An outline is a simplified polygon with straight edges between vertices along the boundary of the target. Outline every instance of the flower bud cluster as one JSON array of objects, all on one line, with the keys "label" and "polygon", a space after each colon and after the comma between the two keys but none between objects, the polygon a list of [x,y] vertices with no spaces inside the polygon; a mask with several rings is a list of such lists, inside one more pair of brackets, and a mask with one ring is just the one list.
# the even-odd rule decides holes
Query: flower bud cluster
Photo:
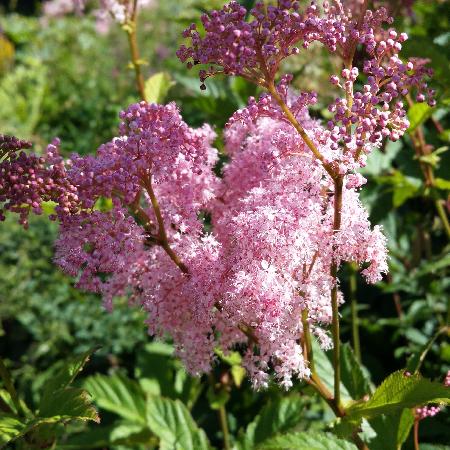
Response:
[{"label": "flower bud cluster", "polygon": [[[398,55],[407,36],[392,29],[386,30],[382,27],[393,22],[386,8],[381,7],[375,11],[367,10],[366,3],[359,5],[341,1],[325,2],[320,8],[314,1],[302,12],[297,2],[286,0],[278,2],[277,6],[265,6],[258,2],[250,12],[252,20],[247,20],[247,11],[236,2],[231,2],[222,9],[201,17],[206,34],[201,35],[194,24],[184,31],[184,36],[192,41],[190,47],[182,46],[178,52],[178,57],[190,67],[197,63],[210,67],[200,71],[201,83],[209,76],[219,73],[241,76],[266,88],[272,87],[281,60],[298,51],[296,44],[306,48],[314,41],[322,42],[330,52],[338,54],[342,59],[345,66],[340,75],[332,75],[330,79],[332,84],[342,89],[344,95],[333,102],[328,108],[334,117],[329,121],[327,138],[331,138],[332,157],[327,159],[333,161],[336,172],[343,175],[365,165],[366,155],[384,139],[398,140],[409,126],[403,99],[406,95],[415,94],[418,102],[427,100],[430,106],[435,105],[434,92],[424,80],[433,73],[426,66],[426,61],[418,59],[402,60]],[[354,55],[358,46],[362,46],[367,57],[359,68],[353,65]],[[260,100],[259,107],[267,109],[273,107],[267,97]],[[311,93],[309,98],[300,99],[302,104],[313,104],[315,94]],[[256,106],[251,104],[242,114],[252,114]],[[285,78],[281,84],[287,84],[289,80]]]},{"label": "flower bud cluster", "polygon": [[[7,211],[19,214],[19,221],[24,227],[28,227],[28,216],[30,211],[36,214],[42,214],[42,202],[52,201],[57,204],[56,208],[57,215],[75,213],[78,209],[78,201],[77,190],[67,177],[66,167],[63,160],[59,154],[59,140],[54,140],[47,148],[45,155],[41,157],[33,154],[28,154],[22,151],[18,153],[14,151],[18,148],[25,148],[30,146],[28,142],[2,137],[2,148],[10,149],[4,160],[0,164],[0,221],[5,219],[4,212]],[[12,149],[13,145],[17,148]]]},{"label": "flower bud cluster", "polygon": [[[428,417],[432,417],[436,415],[443,410],[440,406],[432,405],[426,405],[421,407],[415,408],[414,412],[417,420],[422,420]],[[447,371],[447,373],[443,383],[445,387],[450,387],[450,371]]]},{"label": "flower bud cluster", "polygon": [[0,134],[0,159],[3,159],[7,154],[11,152],[15,152],[19,150],[30,148],[32,147],[32,143],[26,140],[20,139],[14,136]]},{"label": "flower bud cluster", "polygon": [[415,408],[415,413],[416,417],[418,420],[422,420],[429,417],[433,417],[438,414],[441,410],[442,409],[438,406],[422,406],[424,407]]},{"label": "flower bud cluster", "polygon": [[291,0],[279,0],[277,6],[270,5],[266,6],[263,2],[257,2],[250,12],[251,20],[247,21],[247,10],[237,2],[233,1],[224,6],[222,10],[216,10],[202,16],[202,23],[206,32],[205,36],[200,35],[195,24],[190,25],[184,32],[184,37],[191,39],[191,47],[181,46],[177,53],[182,62],[187,62],[187,67],[191,69],[194,64],[210,65],[209,69],[200,71],[200,78],[202,82],[209,76],[218,73],[224,73],[228,75],[240,75],[256,83],[263,84],[274,77],[282,60],[289,56],[299,52],[297,45],[300,41],[305,48],[313,41],[320,32],[321,22],[317,15],[317,7],[313,4],[302,13],[299,8],[299,2]]},{"label": "flower bud cluster", "polygon": [[364,62],[363,72],[366,80],[361,88],[356,88],[359,72],[357,66],[342,70],[341,77],[334,75],[329,79],[331,83],[341,88],[346,95],[342,98],[338,98],[328,108],[335,115],[328,125],[336,151],[341,144],[355,156],[369,153],[374,146],[379,146],[385,137],[395,142],[404,134],[409,125],[403,98],[411,93],[415,89],[417,93],[416,101],[423,101],[427,98],[430,106],[434,106],[435,102],[433,98],[434,91],[429,89],[424,79],[432,74],[431,70],[426,67],[426,61],[418,59],[411,59],[407,62],[403,62],[398,56],[402,44],[407,38],[405,33],[398,35],[394,30],[390,30],[386,40],[376,41],[373,35],[367,34],[363,37],[362,41],[371,57]]}]

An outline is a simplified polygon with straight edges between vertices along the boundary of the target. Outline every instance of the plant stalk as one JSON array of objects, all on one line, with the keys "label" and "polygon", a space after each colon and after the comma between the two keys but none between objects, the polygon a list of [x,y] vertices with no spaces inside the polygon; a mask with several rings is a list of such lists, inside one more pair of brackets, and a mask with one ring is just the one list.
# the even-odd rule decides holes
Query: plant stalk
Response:
[{"label": "plant stalk", "polygon": [[141,61],[139,49],[137,41],[137,13],[138,9],[137,4],[137,0],[134,0],[132,13],[130,20],[126,29],[128,40],[131,56],[131,62],[133,66],[135,74],[136,86],[141,100],[146,101],[145,88],[145,84],[141,69],[142,62]]},{"label": "plant stalk", "polygon": [[309,362],[309,366],[311,373],[315,373],[315,366],[314,362],[312,345],[311,334],[308,321],[308,310],[305,308],[302,312],[302,317],[303,335],[307,354],[307,358]]},{"label": "plant stalk", "polygon": [[[338,268],[338,262],[334,259],[331,266],[330,273],[334,283],[331,293],[332,313],[332,326],[333,348],[334,385],[334,400],[338,406],[341,402],[340,387],[340,332],[338,304],[338,280],[337,276]],[[334,210],[333,231],[334,237],[339,232],[341,225],[342,206],[343,196],[343,177],[339,177],[334,180]],[[333,242],[333,257],[335,256],[336,250],[336,244]]]},{"label": "plant stalk", "polygon": [[150,198],[154,213],[156,217],[158,225],[158,234],[159,242],[170,258],[179,268],[183,273],[188,274],[189,272],[187,267],[180,259],[170,246],[165,228],[164,223],[159,204],[153,189],[151,181],[151,175],[146,176],[148,177],[143,177],[143,183],[146,190]]},{"label": "plant stalk", "polygon": [[327,172],[334,180],[335,176],[335,173],[331,166],[326,162],[323,156],[317,148],[313,141],[309,137],[304,129],[294,116],[292,112],[283,100],[276,89],[275,85],[272,83],[270,83],[267,88],[272,97],[274,98],[284,113],[286,117],[300,135],[305,143],[309,148],[317,159],[320,161]]},{"label": "plant stalk", "polygon": [[227,450],[231,450],[230,437],[229,429],[228,424],[225,406],[221,405],[219,409],[219,415],[223,438],[224,449]]},{"label": "plant stalk", "polygon": [[353,348],[355,356],[359,363],[361,363],[360,334],[359,336],[359,320],[357,306],[357,274],[355,264],[351,264],[350,285],[350,295],[351,317],[352,338]]},{"label": "plant stalk", "polygon": [[416,418],[414,422],[413,438],[414,440],[414,450],[420,450],[419,439],[419,419]]},{"label": "plant stalk", "polygon": [[[341,403],[340,386],[341,371],[340,370],[340,333],[338,303],[338,281],[337,277],[338,267],[338,261],[333,261],[331,266],[330,273],[334,283],[331,293],[332,313],[332,332],[334,349],[333,350],[334,382],[334,397],[323,384],[315,372],[312,371],[311,380],[310,384],[312,385],[330,406],[338,417],[343,417],[346,413]],[[269,92],[276,101],[289,121],[294,127],[315,156],[322,164],[324,168],[333,180],[334,184],[334,205],[333,236],[340,231],[341,224],[343,193],[343,176],[338,174],[330,164],[325,161],[322,155],[281,97],[277,91],[273,82],[266,85]],[[359,449],[364,450],[368,448],[355,432],[354,440]],[[333,243],[333,253],[335,254],[337,249]]]}]

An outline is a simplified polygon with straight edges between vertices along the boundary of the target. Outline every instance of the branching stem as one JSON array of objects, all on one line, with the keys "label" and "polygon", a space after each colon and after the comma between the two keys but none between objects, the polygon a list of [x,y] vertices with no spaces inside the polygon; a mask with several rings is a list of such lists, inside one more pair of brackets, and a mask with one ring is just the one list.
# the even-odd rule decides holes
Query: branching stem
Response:
[{"label": "branching stem", "polygon": [[284,113],[286,117],[300,135],[305,143],[313,153],[317,160],[319,160],[329,175],[334,179],[336,175],[330,164],[327,163],[322,155],[299,122],[279,94],[274,84],[270,83],[267,87],[268,91],[278,104]]},{"label": "branching stem", "polygon": [[[337,275],[339,263],[336,255],[337,247],[333,241],[333,260],[329,271],[334,283],[331,293],[332,317],[333,355],[334,379],[334,397],[325,387],[316,373],[312,371],[311,384],[327,402],[339,418],[346,414],[341,402],[340,383],[341,378],[340,361],[340,333],[338,303],[338,282]],[[283,111],[287,119],[297,131],[319,162],[321,162],[324,168],[333,180],[334,184],[334,207],[333,230],[333,239],[339,231],[341,226],[342,207],[343,197],[343,183],[344,177],[337,172],[324,158],[314,143],[309,137],[292,112],[279,94],[273,82],[266,84],[267,89]],[[360,449],[368,448],[355,432],[354,439]],[[314,366],[313,358],[309,357],[310,365]],[[307,337],[305,334],[305,344],[308,349]]]},{"label": "branching stem", "polygon": [[144,186],[149,196],[158,225],[158,234],[159,242],[170,258],[179,268],[183,273],[188,274],[189,272],[187,267],[173,250],[170,245],[169,242],[160,208],[159,203],[154,192],[151,180],[151,174],[146,176],[142,177],[143,186]]}]

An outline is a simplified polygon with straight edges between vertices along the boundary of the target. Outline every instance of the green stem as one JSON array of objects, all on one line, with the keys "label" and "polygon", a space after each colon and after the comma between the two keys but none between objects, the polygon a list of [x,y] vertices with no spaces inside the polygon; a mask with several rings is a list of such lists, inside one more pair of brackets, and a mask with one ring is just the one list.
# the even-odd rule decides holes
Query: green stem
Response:
[{"label": "green stem", "polygon": [[307,354],[307,358],[309,362],[309,366],[311,373],[315,374],[315,367],[313,355],[312,343],[310,330],[308,320],[308,310],[304,309],[302,312],[302,317],[303,335]]},{"label": "green stem", "polygon": [[2,358],[0,358],[0,377],[2,380],[5,388],[8,392],[15,407],[17,412],[21,416],[25,416],[25,413],[20,402],[18,395],[13,383],[11,375],[4,363]]},{"label": "green stem", "polygon": [[449,240],[450,238],[450,224],[447,215],[443,206],[440,200],[436,198],[435,203],[435,205],[436,209],[444,227],[445,232]]},{"label": "green stem", "polygon": [[226,410],[224,405],[221,405],[219,409],[219,415],[221,427],[223,435],[224,449],[227,450],[231,450],[230,437],[227,418]]},{"label": "green stem", "polygon": [[359,333],[359,322],[357,306],[357,273],[354,262],[352,265],[351,263],[350,286],[350,295],[351,317],[352,339],[354,353],[357,360],[361,362],[360,338]]},{"label": "green stem", "polygon": [[[332,327],[333,349],[334,384],[334,400],[338,406],[341,402],[340,387],[340,330],[338,304],[338,280],[337,276],[338,268],[338,262],[334,259],[331,266],[330,273],[334,283],[331,293],[332,313]],[[343,193],[343,178],[339,177],[334,180],[334,209],[333,232],[335,235],[339,232],[341,225],[341,220]],[[333,253],[333,257],[335,257],[334,252]]]},{"label": "green stem", "polygon": [[137,41],[137,14],[138,8],[136,0],[134,0],[133,4],[133,8],[130,21],[129,21],[127,29],[126,29],[128,40],[131,56],[131,62],[134,69],[137,89],[142,100],[146,101],[145,88],[145,84],[143,76],[141,70],[141,64],[140,54]]},{"label": "green stem", "polygon": [[429,351],[439,336],[444,333],[448,333],[450,330],[449,326],[445,326],[441,328],[440,328],[429,341],[426,345],[419,358],[419,360],[415,369],[415,373],[419,372],[420,369]]}]

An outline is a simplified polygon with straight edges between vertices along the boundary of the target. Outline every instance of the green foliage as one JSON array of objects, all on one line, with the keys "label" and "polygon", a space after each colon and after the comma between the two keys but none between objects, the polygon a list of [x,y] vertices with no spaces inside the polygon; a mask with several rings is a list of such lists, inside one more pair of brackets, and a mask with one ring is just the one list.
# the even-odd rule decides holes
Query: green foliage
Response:
[{"label": "green foliage", "polygon": [[[61,370],[55,375],[55,379],[48,381],[44,387],[39,405],[36,411],[32,412],[22,400],[4,403],[0,416],[0,447],[21,438],[25,439],[29,448],[40,448],[48,443],[54,443],[56,436],[56,425],[60,423],[66,424],[70,421],[90,421],[99,422],[99,417],[97,411],[92,404],[89,394],[83,389],[72,387],[71,385],[75,378],[83,368],[94,350],[66,362]],[[0,375],[11,399],[16,399],[16,392],[8,371],[0,360],[1,371]]]},{"label": "green foliage", "polygon": [[373,395],[369,400],[355,403],[348,408],[348,417],[351,419],[376,417],[381,414],[388,414],[396,412],[405,408],[409,408],[430,403],[443,403],[448,404],[450,401],[450,389],[437,382],[433,382],[423,378],[418,374],[405,375],[405,371],[397,371],[386,378],[383,382],[376,390]]},{"label": "green foliage", "polygon": [[342,383],[347,389],[350,395],[354,399],[360,399],[371,392],[370,385],[370,380],[366,369],[362,367],[356,358],[349,344],[348,343],[341,345],[341,362],[342,360],[341,371]]},{"label": "green foliage", "polygon": [[111,376],[100,375],[98,374],[87,379],[84,384],[85,388],[89,391],[100,408],[110,411],[131,422],[145,424],[145,413],[146,409],[144,393],[138,383],[117,375]]},{"label": "green foliage", "polygon": [[380,415],[370,420],[370,424],[376,433],[376,437],[370,441],[370,448],[373,450],[382,450],[388,448],[396,449],[401,447],[408,437],[414,422],[414,415],[411,409],[404,409],[403,411],[388,415]]},{"label": "green foliage", "polygon": [[259,414],[247,427],[240,443],[240,450],[249,450],[254,448],[264,442],[272,436],[280,433],[284,433],[298,426],[299,418],[305,408],[305,401],[297,396],[293,395],[288,397],[277,399],[271,402],[264,407]]},{"label": "green foliage", "polygon": [[277,436],[265,442],[259,448],[262,450],[288,450],[292,449],[305,450],[356,450],[357,448],[354,444],[337,438],[332,435],[324,433],[312,433],[298,432]]},{"label": "green foliage", "polygon": [[145,92],[146,98],[149,103],[164,103],[167,95],[174,82],[172,82],[169,74],[162,72],[153,75],[145,81]]},{"label": "green foliage", "polygon": [[149,397],[147,404],[147,420],[150,428],[160,440],[160,450],[206,450],[210,449],[205,432],[197,427],[186,407],[178,400],[165,399],[161,397]]},{"label": "green foliage", "polygon": [[410,133],[417,129],[417,127],[421,125],[429,118],[430,118],[433,112],[433,109],[425,103],[415,103],[408,111],[408,117],[410,122],[410,126],[408,130]]}]

